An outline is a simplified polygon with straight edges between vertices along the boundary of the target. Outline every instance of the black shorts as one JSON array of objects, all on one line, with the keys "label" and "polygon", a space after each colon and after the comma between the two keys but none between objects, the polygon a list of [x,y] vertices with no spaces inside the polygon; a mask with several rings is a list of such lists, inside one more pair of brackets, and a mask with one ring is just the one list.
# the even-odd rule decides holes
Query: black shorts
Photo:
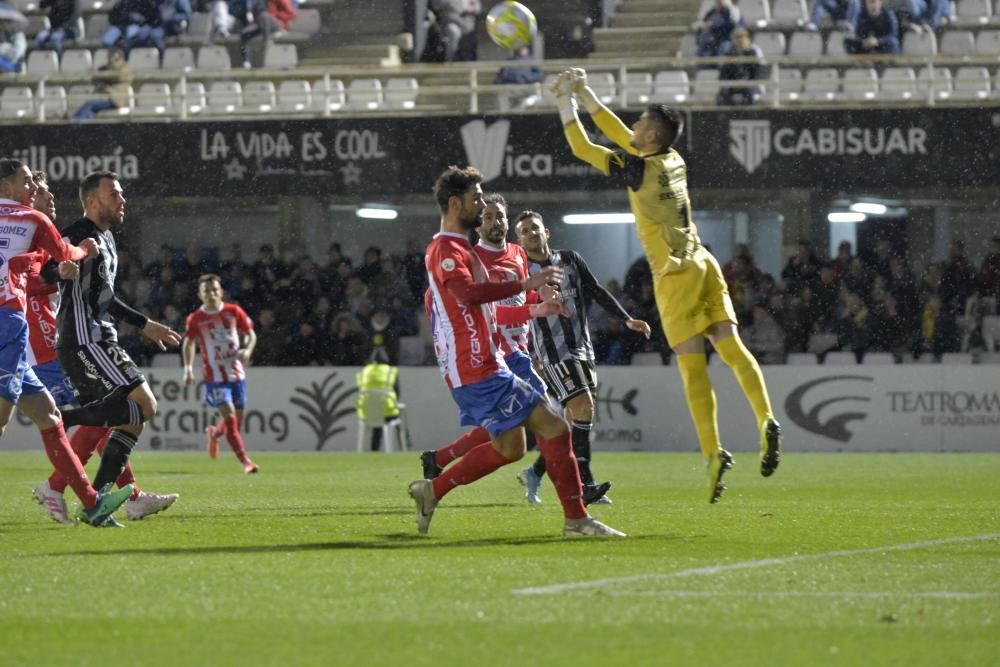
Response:
[{"label": "black shorts", "polygon": [[542,369],[549,391],[563,407],[574,397],[588,391],[593,393],[597,386],[597,382],[594,363],[586,360],[569,359],[553,365],[544,365]]},{"label": "black shorts", "polygon": [[145,379],[127,352],[115,342],[102,341],[79,347],[57,349],[57,357],[77,393],[79,403],[83,405],[100,399],[112,392],[124,387],[130,390],[144,383]]}]

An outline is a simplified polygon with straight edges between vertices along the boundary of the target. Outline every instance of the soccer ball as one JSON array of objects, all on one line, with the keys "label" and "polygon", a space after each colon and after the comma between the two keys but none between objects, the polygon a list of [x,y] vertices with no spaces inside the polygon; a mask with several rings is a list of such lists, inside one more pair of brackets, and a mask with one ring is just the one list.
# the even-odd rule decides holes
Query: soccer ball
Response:
[{"label": "soccer ball", "polygon": [[498,46],[513,51],[531,44],[537,32],[537,22],[535,17],[529,9],[521,3],[510,0],[506,0],[494,6],[487,15],[486,23],[487,31],[490,37]]}]

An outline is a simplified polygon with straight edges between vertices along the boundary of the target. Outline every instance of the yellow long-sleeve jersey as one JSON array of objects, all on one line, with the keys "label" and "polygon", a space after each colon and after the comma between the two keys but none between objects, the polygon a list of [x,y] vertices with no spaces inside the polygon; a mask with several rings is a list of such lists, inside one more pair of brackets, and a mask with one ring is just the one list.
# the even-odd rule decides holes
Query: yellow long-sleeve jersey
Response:
[{"label": "yellow long-sleeve jersey", "polygon": [[602,132],[623,150],[616,151],[591,143],[578,121],[564,124],[564,133],[575,156],[591,165],[627,188],[631,209],[636,221],[636,232],[655,276],[684,270],[687,261],[700,246],[700,240],[693,222],[687,184],[686,164],[676,150],[670,149],[665,152],[642,155],[629,144],[634,134],[614,113],[605,108],[592,115],[594,121]]}]

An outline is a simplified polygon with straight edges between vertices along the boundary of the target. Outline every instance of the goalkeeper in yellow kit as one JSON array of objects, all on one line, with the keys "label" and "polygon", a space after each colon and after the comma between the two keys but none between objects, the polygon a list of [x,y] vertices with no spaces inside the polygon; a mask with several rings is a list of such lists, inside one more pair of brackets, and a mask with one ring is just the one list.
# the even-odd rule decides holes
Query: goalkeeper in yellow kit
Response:
[{"label": "goalkeeper in yellow kit", "polygon": [[[586,72],[580,68],[562,73],[553,86],[564,131],[574,155],[626,187],[638,235],[652,270],[655,297],[667,341],[676,354],[685,394],[708,470],[709,502],[717,502],[725,488],[722,474],[732,466],[733,456],[721,446],[718,431],[716,398],[707,370],[703,338],[709,338],[721,358],[733,371],[754,412],[761,434],[761,475],[770,476],[779,465],[781,444],[780,427],[775,419],[759,365],[741,341],[736,328],[737,320],[724,278],[716,260],[701,244],[692,217],[684,159],[671,147],[683,130],[683,117],[667,105],[651,104],[630,130],[612,111],[605,107],[587,85]],[[623,150],[617,152],[591,143],[577,117],[577,102],[586,109],[599,129]]]}]

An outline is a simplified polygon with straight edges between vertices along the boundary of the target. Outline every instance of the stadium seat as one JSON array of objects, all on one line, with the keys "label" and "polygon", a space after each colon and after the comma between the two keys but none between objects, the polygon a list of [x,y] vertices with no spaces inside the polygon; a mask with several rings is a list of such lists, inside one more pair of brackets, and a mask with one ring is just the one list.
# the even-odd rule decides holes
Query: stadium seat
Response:
[{"label": "stadium seat", "polygon": [[613,74],[606,72],[599,72],[588,75],[590,85],[601,101],[605,104],[614,104],[616,95],[615,82]]},{"label": "stadium seat", "polygon": [[771,19],[771,14],[768,0],[742,0],[738,5],[741,11],[744,21],[745,26],[749,29],[753,29],[766,28]]},{"label": "stadium seat", "polygon": [[43,98],[40,104],[46,118],[61,118],[66,116],[68,112],[67,95],[65,87],[57,85],[46,85]]},{"label": "stadium seat", "polygon": [[956,0],[954,16],[952,17],[950,25],[959,28],[976,28],[986,25],[990,22],[991,14],[990,0]]},{"label": "stadium seat", "polygon": [[296,14],[292,20],[288,25],[288,32],[301,34],[309,36],[317,34],[321,28],[321,21],[320,10],[313,8],[299,8]]},{"label": "stadium seat", "polygon": [[825,49],[825,54],[832,57],[847,57],[851,56],[847,52],[844,46],[844,40],[845,34],[839,31],[835,31],[828,34]]},{"label": "stadium seat", "polygon": [[630,72],[626,74],[624,85],[626,96],[626,106],[645,105],[649,103],[653,90],[653,78],[651,74],[646,72]]},{"label": "stadium seat", "polygon": [[802,94],[802,100],[809,102],[828,102],[837,100],[840,82],[837,70],[833,68],[816,68],[807,71]]},{"label": "stadium seat", "polygon": [[719,93],[719,73],[717,69],[699,69],[696,73],[692,86],[690,99],[693,103],[702,104],[715,104]]},{"label": "stadium seat", "polygon": [[101,12],[108,13],[115,3],[114,0],[81,0],[79,7],[81,13],[96,13]]},{"label": "stadium seat", "polygon": [[96,94],[94,86],[90,84],[78,84],[69,86],[67,101],[68,107],[71,111],[75,111],[83,104],[88,101],[101,97]]},{"label": "stadium seat", "polygon": [[274,69],[291,69],[296,67],[298,63],[298,54],[296,44],[281,44],[272,42],[266,46],[264,57],[264,67]]},{"label": "stadium seat", "polygon": [[663,365],[662,356],[656,352],[647,352],[643,353],[634,353],[631,360],[631,365],[636,366],[659,366]]},{"label": "stadium seat", "polygon": [[246,82],[243,87],[243,105],[246,110],[251,111],[268,112],[275,108],[276,104],[276,90],[274,84],[270,81],[259,81],[255,80]]},{"label": "stadium seat", "polygon": [[878,93],[878,78],[874,68],[857,68],[844,71],[842,82],[842,99],[849,101],[867,101],[874,100]]},{"label": "stadium seat", "polygon": [[983,30],[978,33],[976,40],[976,51],[979,56],[1000,56],[1000,30]]},{"label": "stadium seat", "polygon": [[278,108],[284,111],[288,111],[292,112],[309,110],[312,106],[312,101],[311,88],[309,82],[304,80],[284,80],[279,83],[277,93]]},{"label": "stadium seat", "polygon": [[312,85],[312,105],[314,109],[322,111],[337,111],[345,107],[346,101],[345,88],[342,81],[334,79],[332,80],[319,80]]},{"label": "stadium seat", "polygon": [[233,113],[241,111],[243,106],[242,87],[239,82],[231,81],[216,81],[211,83],[208,92],[208,103],[207,110],[211,113],[222,114]]},{"label": "stadium seat", "polygon": [[823,55],[824,49],[824,44],[822,36],[819,32],[807,31],[798,31],[791,34],[788,47],[788,55],[792,57],[819,57]]},{"label": "stadium seat", "polygon": [[229,52],[224,46],[203,46],[199,49],[197,59],[197,69],[207,71],[223,71],[231,69],[231,62]]},{"label": "stadium seat", "polygon": [[200,12],[194,11],[188,29],[188,34],[191,38],[196,40],[200,43],[206,42],[209,38],[212,25],[211,24],[212,20],[210,12]]},{"label": "stadium seat", "polygon": [[836,366],[857,365],[857,358],[854,352],[848,351],[830,351],[825,354],[823,363],[827,366]]},{"label": "stadium seat", "polygon": [[678,103],[686,101],[690,94],[689,80],[686,70],[674,70],[672,71],[660,71],[655,75],[652,101],[656,103]]},{"label": "stadium seat", "polygon": [[818,360],[815,354],[806,352],[798,353],[788,353],[786,360],[786,365],[801,366],[811,366],[818,365]]},{"label": "stadium seat", "polygon": [[784,34],[777,32],[759,32],[754,35],[753,41],[763,52],[766,57],[771,58],[780,58],[784,56],[786,51],[786,40]]},{"label": "stadium seat", "polygon": [[139,88],[136,98],[135,112],[138,114],[151,115],[158,115],[166,113],[172,110],[170,86],[166,83],[143,83]]},{"label": "stadium seat", "polygon": [[551,89],[556,80],[557,76],[556,74],[546,75],[541,85],[542,93],[542,104],[548,106],[556,106],[556,101]]},{"label": "stadium seat", "polygon": [[939,55],[946,56],[971,56],[975,54],[975,41],[972,32],[961,30],[951,30],[943,33],[938,46]]},{"label": "stadium seat", "polygon": [[1000,25],[1000,0],[995,0],[991,17],[990,22],[993,25]]},{"label": "stadium seat", "polygon": [[93,68],[93,58],[91,52],[86,49],[70,49],[64,51],[60,67],[61,74],[73,74],[80,73],[89,74]]},{"label": "stadium seat", "polygon": [[427,350],[423,340],[420,336],[403,336],[398,339],[400,344],[399,351],[399,366],[423,366],[427,357]]},{"label": "stadium seat", "polygon": [[697,43],[695,35],[690,33],[687,33],[682,36],[676,57],[681,58],[692,58],[696,57],[697,51]]},{"label": "stadium seat", "polygon": [[202,82],[177,83],[173,91],[172,100],[175,105],[179,107],[186,107],[187,113],[194,114],[202,113],[207,107],[207,98],[205,88]]},{"label": "stadium seat", "polygon": [[93,63],[93,69],[96,71],[108,64],[108,49],[97,49],[92,53]]},{"label": "stadium seat", "polygon": [[987,352],[980,355],[980,364],[1000,365],[1000,352]]},{"label": "stadium seat", "polygon": [[976,100],[988,98],[990,93],[990,84],[989,71],[984,67],[959,67],[953,80],[953,89],[951,98],[961,100]]},{"label": "stadium seat", "polygon": [[26,73],[31,76],[47,76],[59,73],[59,63],[55,52],[48,50],[35,50],[28,53],[26,64]]},{"label": "stadium seat", "polygon": [[937,54],[937,42],[934,33],[930,31],[925,31],[921,33],[907,32],[904,37],[902,48],[902,54],[909,56],[932,56]]},{"label": "stadium seat", "polygon": [[891,101],[919,99],[916,86],[916,76],[911,67],[888,67],[883,72],[880,88],[879,98]]},{"label": "stadium seat", "polygon": [[364,391],[365,409],[365,416],[363,420],[358,411],[358,433],[357,452],[369,451],[371,430],[377,428],[382,430],[382,444],[381,451],[388,453],[392,452],[396,446],[397,440],[400,452],[407,449],[405,419],[405,405],[397,403],[400,410],[399,418],[386,419],[384,415],[385,405],[388,398],[388,390],[382,389],[369,389]]},{"label": "stadium seat", "polygon": [[865,365],[880,366],[893,365],[896,363],[893,354],[886,352],[868,352],[863,355],[862,362]]},{"label": "stadium seat", "polygon": [[781,68],[779,72],[779,78],[778,82],[781,98],[783,102],[796,102],[801,101],[804,81],[800,70],[792,68]]},{"label": "stadium seat", "polygon": [[380,79],[368,78],[355,79],[350,82],[347,89],[347,106],[354,109],[361,109],[374,110],[380,108],[383,102],[382,85]]},{"label": "stadium seat", "polygon": [[789,30],[799,28],[807,22],[808,18],[808,11],[804,0],[774,0],[771,10],[771,19],[768,25],[769,29]]},{"label": "stadium seat", "polygon": [[107,30],[109,26],[109,17],[107,13],[96,13],[89,16],[86,21],[86,33],[89,42],[91,42],[96,46],[100,45],[100,41]]},{"label": "stadium seat", "polygon": [[393,78],[387,81],[384,90],[384,99],[387,107],[399,109],[411,109],[415,107],[419,87],[416,78]]},{"label": "stadium seat", "polygon": [[28,21],[27,25],[24,29],[24,33],[29,43],[33,42],[36,35],[43,30],[48,30],[51,25],[48,17],[43,15],[34,14],[26,17]]},{"label": "stadium seat", "polygon": [[973,355],[969,353],[953,352],[943,353],[940,363],[950,365],[973,365]]},{"label": "stadium seat", "polygon": [[937,99],[946,99],[950,98],[953,87],[951,73],[947,68],[939,67],[934,68],[930,67],[924,67],[917,73],[917,92],[921,99],[927,99],[932,94]]},{"label": "stadium seat", "polygon": [[153,47],[137,47],[131,49],[128,56],[128,62],[133,71],[138,72],[147,72],[159,70],[160,64],[160,58],[158,50]]},{"label": "stadium seat", "polygon": [[166,71],[180,71],[187,72],[195,69],[195,60],[194,51],[188,47],[177,46],[173,47],[168,47],[165,51],[162,64],[162,69]]},{"label": "stadium seat", "polygon": [[928,365],[936,363],[936,360],[932,354],[928,353],[925,353],[918,357],[911,356],[910,354],[904,354],[901,359],[901,363],[905,365]]},{"label": "stadium seat", "polygon": [[7,118],[24,118],[34,116],[34,110],[33,93],[31,88],[26,86],[9,86],[4,88],[0,97],[0,117]]}]

